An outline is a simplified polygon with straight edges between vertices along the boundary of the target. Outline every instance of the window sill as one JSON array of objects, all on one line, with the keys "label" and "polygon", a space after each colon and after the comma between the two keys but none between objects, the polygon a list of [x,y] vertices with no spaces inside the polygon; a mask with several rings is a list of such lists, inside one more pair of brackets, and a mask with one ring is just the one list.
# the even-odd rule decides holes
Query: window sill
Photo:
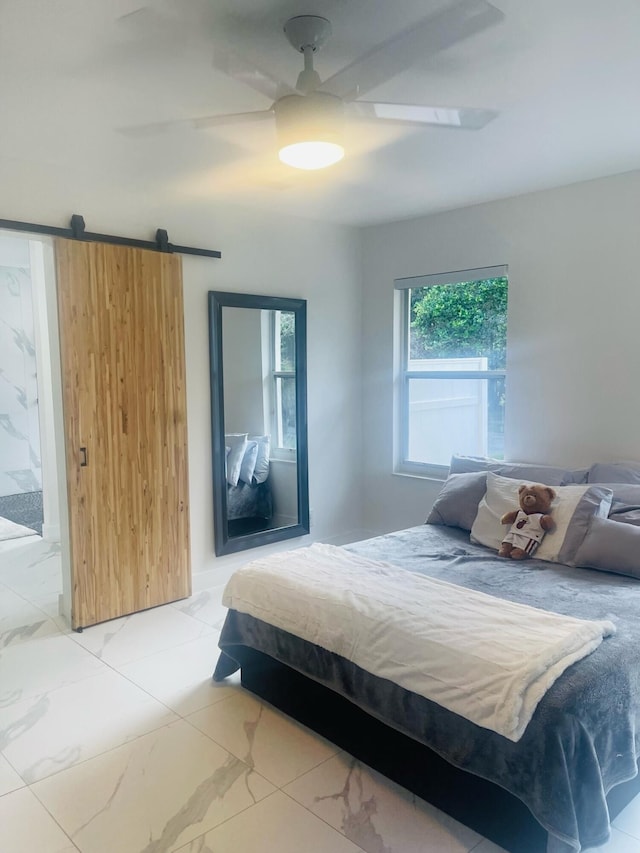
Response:
[{"label": "window sill", "polygon": [[394,476],[405,477],[415,479],[426,480],[439,483],[443,483],[447,479],[448,473],[448,467],[432,466],[416,466],[402,465],[392,472]]},{"label": "window sill", "polygon": [[290,464],[295,464],[297,461],[297,457],[295,452],[289,454],[281,453],[276,451],[271,453],[271,462],[282,462]]}]

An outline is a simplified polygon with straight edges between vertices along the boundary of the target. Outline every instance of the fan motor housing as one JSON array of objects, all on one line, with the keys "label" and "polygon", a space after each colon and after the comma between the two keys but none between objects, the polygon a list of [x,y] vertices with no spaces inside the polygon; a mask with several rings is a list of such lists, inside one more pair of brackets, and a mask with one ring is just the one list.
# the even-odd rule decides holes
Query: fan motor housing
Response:
[{"label": "fan motor housing", "polygon": [[323,17],[311,15],[291,17],[284,26],[284,31],[291,45],[299,52],[304,52],[307,47],[315,52],[324,45],[331,35],[331,26],[329,21]]},{"label": "fan motor housing", "polygon": [[344,104],[341,99],[331,94],[320,92],[314,92],[308,95],[288,95],[281,98],[274,104],[278,140],[281,147],[310,140],[342,144],[344,133]]}]

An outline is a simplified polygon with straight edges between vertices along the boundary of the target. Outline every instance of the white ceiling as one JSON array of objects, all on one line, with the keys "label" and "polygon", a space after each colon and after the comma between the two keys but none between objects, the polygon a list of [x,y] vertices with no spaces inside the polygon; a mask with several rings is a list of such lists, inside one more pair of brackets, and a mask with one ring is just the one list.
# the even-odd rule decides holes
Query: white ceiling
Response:
[{"label": "white ceiling", "polygon": [[214,38],[293,86],[302,61],[283,36],[282,25],[293,14],[320,14],[330,19],[334,35],[315,60],[323,80],[379,43],[445,4],[439,0],[148,0],[0,0],[0,159],[22,168],[42,163],[88,176],[96,172],[114,188],[143,193],[156,204],[217,206],[228,200],[315,219],[360,225],[395,220],[640,168],[640,2],[633,0],[492,0],[505,16],[504,22],[415,65],[366,95],[368,99],[497,109],[500,117],[479,131],[367,126],[366,135],[353,133],[345,159],[337,166],[315,173],[298,172],[278,163],[272,122],[196,131],[188,127],[134,140],[117,131],[123,126],[270,107],[268,98],[214,70],[211,59]]}]

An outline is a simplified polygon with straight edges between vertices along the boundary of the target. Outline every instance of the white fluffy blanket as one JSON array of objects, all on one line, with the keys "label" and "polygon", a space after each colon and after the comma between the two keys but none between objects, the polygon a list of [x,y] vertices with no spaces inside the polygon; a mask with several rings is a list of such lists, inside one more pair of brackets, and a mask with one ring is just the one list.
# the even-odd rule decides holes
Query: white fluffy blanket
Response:
[{"label": "white fluffy blanket", "polygon": [[223,600],[225,606],[250,615],[346,658],[370,673],[389,680],[511,740],[519,741],[542,696],[567,667],[593,651],[616,628],[610,621],[586,621],[511,602],[356,555],[334,546],[316,545],[255,560],[236,571],[228,583]]}]

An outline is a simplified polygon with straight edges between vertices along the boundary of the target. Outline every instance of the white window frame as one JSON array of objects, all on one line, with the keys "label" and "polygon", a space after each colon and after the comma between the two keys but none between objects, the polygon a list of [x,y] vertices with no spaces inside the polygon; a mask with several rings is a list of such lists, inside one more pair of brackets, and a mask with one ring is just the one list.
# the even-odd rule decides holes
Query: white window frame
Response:
[{"label": "white window frame", "polygon": [[409,295],[411,290],[436,285],[449,285],[495,278],[508,277],[508,264],[489,267],[470,269],[405,278],[394,279],[394,289],[398,291],[400,324],[398,337],[399,353],[396,434],[396,463],[394,469],[396,473],[440,480],[445,480],[450,466],[409,460],[409,387],[411,379],[491,379],[506,378],[507,369],[495,370],[450,371],[423,371],[410,370],[408,366],[410,343],[410,312]]}]

